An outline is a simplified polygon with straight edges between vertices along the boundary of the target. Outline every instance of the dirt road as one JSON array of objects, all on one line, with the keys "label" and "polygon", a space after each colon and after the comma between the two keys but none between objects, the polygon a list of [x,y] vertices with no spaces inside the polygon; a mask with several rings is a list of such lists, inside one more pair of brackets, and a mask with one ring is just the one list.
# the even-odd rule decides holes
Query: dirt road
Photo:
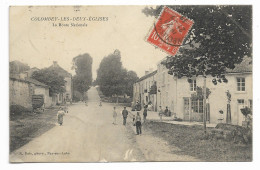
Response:
[{"label": "dirt road", "polygon": [[187,156],[182,157],[172,154],[172,149],[179,149],[177,148],[171,148],[163,141],[147,134],[140,136],[135,135],[130,116],[128,119],[127,126],[123,126],[121,114],[122,107],[117,107],[117,109],[119,114],[116,126],[112,124],[113,120],[112,114],[113,106],[112,104],[103,103],[102,107],[99,106],[99,97],[96,88],[92,87],[88,92],[88,107],[83,103],[75,104],[69,107],[69,113],[65,115],[63,127],[58,125],[30,142],[19,149],[10,154],[10,162],[105,162],[128,161],[194,161],[197,159]]}]

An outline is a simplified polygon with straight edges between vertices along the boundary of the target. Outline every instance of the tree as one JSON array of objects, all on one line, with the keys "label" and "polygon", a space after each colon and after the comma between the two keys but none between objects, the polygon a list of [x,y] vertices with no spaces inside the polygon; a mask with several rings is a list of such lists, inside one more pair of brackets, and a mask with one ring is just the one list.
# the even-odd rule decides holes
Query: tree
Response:
[{"label": "tree", "polygon": [[78,91],[83,94],[88,90],[92,83],[92,65],[93,61],[92,57],[89,54],[85,53],[87,54],[80,55],[74,58],[73,57],[72,63],[73,61],[73,65],[72,69],[74,69],[76,73],[76,74],[73,78],[73,85],[74,89]]},{"label": "tree", "polygon": [[100,89],[106,97],[107,96],[111,96],[115,94],[117,95],[122,94],[122,87],[120,87],[121,80],[122,74],[122,65],[120,52],[115,52],[112,54],[108,55],[108,56],[103,58],[97,71],[97,83],[100,87]]},{"label": "tree", "polygon": [[30,69],[30,67],[28,65],[16,60],[17,61],[13,61],[9,63],[9,69],[11,74],[17,74],[21,73]]},{"label": "tree", "polygon": [[[195,100],[199,100],[203,99],[203,88],[197,86],[196,89],[196,93],[193,93],[191,96],[191,98]],[[208,87],[206,90],[206,96],[207,100],[208,98],[211,93],[210,89]]]},{"label": "tree", "polygon": [[115,50],[114,53],[108,55],[108,56],[104,57],[100,64],[99,68],[97,71],[97,80],[96,78],[97,83],[100,87],[100,89],[105,96],[119,95],[126,94],[130,96],[132,96],[132,90],[131,90],[134,83],[138,78],[135,72],[131,71],[127,71],[122,65],[121,59],[121,55],[119,50]]},{"label": "tree", "polygon": [[133,84],[138,80],[138,76],[137,76],[136,72],[132,71],[127,71],[126,74],[126,76],[124,76],[125,89],[124,92],[125,93],[129,96],[132,97],[133,95]]},{"label": "tree", "polygon": [[41,82],[49,86],[50,88],[49,92],[51,97],[53,94],[62,93],[66,92],[65,91],[64,85],[65,87],[65,81],[63,76],[60,76],[55,72],[48,69],[41,69],[41,70],[33,72],[32,77],[32,78]]},{"label": "tree", "polygon": [[[228,82],[224,75],[227,69],[234,69],[236,64],[238,64],[242,62],[244,56],[251,57],[252,49],[252,6],[169,6],[173,9],[187,17],[194,20],[194,24],[192,28],[190,36],[186,39],[191,42],[181,47],[178,54],[173,57],[169,55],[164,63],[169,70],[169,74],[173,74],[179,78],[185,76],[189,77],[201,75],[205,76],[210,75],[217,79],[213,79],[213,83],[217,85],[217,82]],[[147,16],[158,16],[162,8],[161,6],[155,9],[146,7],[143,11]]]}]

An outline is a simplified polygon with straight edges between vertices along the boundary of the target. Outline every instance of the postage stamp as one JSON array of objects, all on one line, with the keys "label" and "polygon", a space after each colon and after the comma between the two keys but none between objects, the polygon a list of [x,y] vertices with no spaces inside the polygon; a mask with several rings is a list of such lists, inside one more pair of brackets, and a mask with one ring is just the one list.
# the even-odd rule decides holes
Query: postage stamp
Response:
[{"label": "postage stamp", "polygon": [[183,42],[194,22],[190,19],[171,9],[165,6],[162,10],[162,11],[158,19],[151,30],[146,40],[148,42],[155,46],[160,48],[167,53],[173,56],[178,52],[179,48],[179,47],[183,45]]}]

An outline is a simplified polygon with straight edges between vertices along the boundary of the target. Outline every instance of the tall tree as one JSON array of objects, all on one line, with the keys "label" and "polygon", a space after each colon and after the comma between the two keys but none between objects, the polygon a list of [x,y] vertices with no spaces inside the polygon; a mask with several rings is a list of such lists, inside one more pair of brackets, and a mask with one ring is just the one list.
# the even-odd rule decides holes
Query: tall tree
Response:
[{"label": "tall tree", "polygon": [[37,80],[49,86],[50,88],[49,92],[51,96],[56,93],[61,93],[65,92],[65,87],[64,89],[65,83],[65,81],[63,76],[60,76],[55,72],[48,69],[41,69],[41,70],[33,72],[32,77],[32,78]]},{"label": "tall tree", "polygon": [[[217,82],[228,82],[224,75],[227,69],[234,69],[236,64],[238,64],[242,62],[244,56],[252,57],[252,6],[168,6],[171,8],[189,18],[194,20],[194,24],[191,30],[191,35],[186,39],[191,42],[181,47],[178,54],[173,57],[169,55],[164,63],[169,70],[169,74],[173,74],[180,78],[184,76],[191,77],[201,75],[211,75],[217,79],[213,79],[213,83],[217,85]],[[158,17],[162,7],[158,6],[156,9],[148,8],[143,9],[143,13],[149,16],[153,16]]]},{"label": "tall tree", "polygon": [[73,57],[72,63],[73,61],[73,65],[72,69],[74,69],[76,73],[76,74],[73,78],[73,85],[74,89],[78,91],[83,94],[88,90],[91,85],[92,81],[92,65],[93,61],[92,57],[89,54],[85,53],[87,54],[80,55],[74,58]]},{"label": "tall tree", "polygon": [[30,69],[30,67],[28,65],[16,60],[17,61],[11,61],[9,64],[9,69],[11,74],[17,74],[21,73]]},{"label": "tall tree", "polygon": [[100,89],[103,93],[106,96],[119,95],[126,94],[130,96],[132,96],[132,86],[133,84],[138,78],[135,72],[131,71],[127,71],[122,65],[121,59],[121,55],[119,50],[114,50],[116,51],[112,54],[111,54],[106,57],[104,57],[100,64],[99,68],[97,71],[97,83],[100,87]]}]

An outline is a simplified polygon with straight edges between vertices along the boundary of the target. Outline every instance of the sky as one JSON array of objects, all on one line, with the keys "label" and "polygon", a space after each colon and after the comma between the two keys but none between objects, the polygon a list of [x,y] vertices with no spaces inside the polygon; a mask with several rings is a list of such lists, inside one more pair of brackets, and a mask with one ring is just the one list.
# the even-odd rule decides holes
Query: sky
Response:
[{"label": "sky", "polygon": [[[65,6],[53,7],[49,6],[35,7],[10,7],[10,26],[9,30],[10,44],[10,61],[17,60],[26,63],[31,67],[43,68],[51,65],[55,61],[66,70],[73,74],[72,65],[72,59],[81,54],[88,53],[93,59],[92,71],[94,80],[96,77],[96,72],[102,59],[106,56],[112,53],[117,49],[121,52],[121,58],[123,65],[126,69],[135,71],[139,77],[143,76],[145,71],[151,69],[155,70],[158,62],[168,55],[159,49],[146,42],[145,37],[149,32],[155,20],[155,17],[147,17],[141,12],[145,6],[84,6],[79,7]],[[34,21],[40,17],[56,17],[63,18],[70,17],[71,20],[74,17],[107,17],[109,21]],[[73,23],[87,24],[87,27],[70,27],[58,26],[54,27],[53,23],[57,24],[62,23],[68,24]]]}]

